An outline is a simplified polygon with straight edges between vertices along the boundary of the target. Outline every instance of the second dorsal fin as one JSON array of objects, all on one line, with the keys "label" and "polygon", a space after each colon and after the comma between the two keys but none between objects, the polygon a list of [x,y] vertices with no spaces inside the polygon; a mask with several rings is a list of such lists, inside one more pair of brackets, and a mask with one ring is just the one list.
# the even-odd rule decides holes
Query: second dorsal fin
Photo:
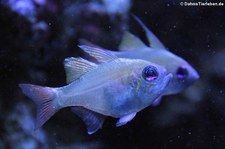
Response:
[{"label": "second dorsal fin", "polygon": [[149,43],[150,43],[150,47],[158,49],[166,49],[166,48],[163,44],[154,34],[154,33],[149,30],[146,26],[137,16],[133,15],[132,15],[134,18],[140,25],[144,30],[148,39]]},{"label": "second dorsal fin", "polygon": [[118,57],[111,53],[106,50],[105,50],[98,48],[88,46],[84,45],[80,45],[79,47],[86,53],[87,53],[91,56],[98,60],[99,63],[104,63],[113,61],[117,59],[118,59]]},{"label": "second dorsal fin", "polygon": [[119,50],[123,51],[127,50],[131,50],[142,49],[147,47],[138,37],[127,31],[125,31],[123,35],[122,40],[119,46]]},{"label": "second dorsal fin", "polygon": [[75,80],[79,78],[84,74],[91,70],[96,68],[97,66],[97,65],[93,63],[82,58],[78,58],[70,57],[71,58],[66,58],[64,61],[64,66],[66,73],[67,82],[68,84]]}]

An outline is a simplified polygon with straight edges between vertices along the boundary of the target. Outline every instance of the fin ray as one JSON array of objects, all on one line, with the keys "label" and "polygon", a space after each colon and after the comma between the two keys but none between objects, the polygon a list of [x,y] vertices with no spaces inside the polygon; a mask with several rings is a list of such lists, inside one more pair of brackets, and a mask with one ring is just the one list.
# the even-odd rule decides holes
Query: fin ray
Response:
[{"label": "fin ray", "polygon": [[102,49],[104,48],[100,46],[94,43],[93,43],[90,41],[83,38],[82,38],[80,39],[79,40],[79,44],[82,45],[86,45],[92,47],[94,47]]}]

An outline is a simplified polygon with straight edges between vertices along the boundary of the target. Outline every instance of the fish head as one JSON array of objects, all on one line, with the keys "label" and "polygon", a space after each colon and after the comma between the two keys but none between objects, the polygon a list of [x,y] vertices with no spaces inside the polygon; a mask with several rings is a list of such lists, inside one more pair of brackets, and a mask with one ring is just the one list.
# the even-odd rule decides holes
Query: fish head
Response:
[{"label": "fish head", "polygon": [[[172,77],[172,74],[167,72],[167,70],[163,67],[159,65],[152,63],[148,61],[142,60],[138,60],[138,63],[132,65],[133,73],[131,73],[133,80],[132,79],[128,79],[134,82],[129,84],[133,84],[133,92],[138,99],[140,99],[140,101],[146,105],[150,105],[155,99],[162,95],[162,94],[169,83]],[[136,75],[132,75],[132,74],[134,74]]]},{"label": "fish head", "polygon": [[170,54],[171,55],[164,59],[165,63],[163,66],[168,70],[168,73],[172,73],[173,75],[173,77],[164,92],[164,95],[173,94],[179,93],[180,92],[187,88],[191,85],[197,80],[199,79],[199,75],[198,73],[190,64],[180,57],[179,57],[174,54],[170,53]]}]

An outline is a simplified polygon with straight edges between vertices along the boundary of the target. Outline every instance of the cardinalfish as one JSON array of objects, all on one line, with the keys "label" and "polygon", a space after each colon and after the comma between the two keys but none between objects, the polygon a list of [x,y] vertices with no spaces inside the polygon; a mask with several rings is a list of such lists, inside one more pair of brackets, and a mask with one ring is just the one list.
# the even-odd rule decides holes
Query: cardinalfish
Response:
[{"label": "cardinalfish", "polygon": [[[182,91],[191,85],[197,80],[199,79],[199,75],[197,71],[186,61],[182,58],[174,54],[168,50],[167,49],[163,44],[154,34],[154,33],[149,30],[140,19],[135,16],[133,16],[143,29],[144,30],[149,43],[149,45],[147,45],[141,41],[141,39],[136,36],[128,31],[125,31],[124,36],[123,34],[122,40],[119,46],[119,51],[108,51],[112,53],[120,58],[139,59],[141,59],[149,61],[162,66],[166,68],[168,72],[173,74],[173,78],[171,80],[169,84],[166,88],[163,94],[164,95],[169,95],[178,93]],[[152,104],[157,105],[160,103],[161,99],[160,97],[158,100],[157,100]],[[87,41],[83,40],[84,41],[89,44],[93,46],[100,47]]]},{"label": "cardinalfish", "polygon": [[109,116],[120,119],[116,122],[116,126],[120,126],[124,125],[135,117],[136,113],[148,106],[163,93],[169,82],[172,77],[172,74],[168,73],[164,67],[145,60],[137,59],[133,59],[119,58],[111,53],[103,50],[86,46],[79,46],[82,50],[97,59],[98,64],[89,61],[82,58],[76,58],[72,57],[64,59],[64,65],[66,73],[68,85],[61,87],[47,87],[29,84],[19,84],[19,87],[22,89],[23,93],[35,102],[37,106],[37,115],[36,128],[40,127],[52,116],[61,109],[67,107],[72,107],[72,111],[74,112],[83,120],[87,127],[88,134],[92,134],[102,127],[105,117]]}]

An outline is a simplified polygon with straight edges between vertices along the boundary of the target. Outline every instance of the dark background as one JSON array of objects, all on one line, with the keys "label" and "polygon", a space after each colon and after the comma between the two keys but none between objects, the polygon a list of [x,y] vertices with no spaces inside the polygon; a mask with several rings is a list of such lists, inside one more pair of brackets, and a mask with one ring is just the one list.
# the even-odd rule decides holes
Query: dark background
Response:
[{"label": "dark background", "polygon": [[[60,1],[46,0],[43,5],[40,0],[20,0],[28,5],[18,8],[18,1],[2,0],[0,4],[0,120],[0,148],[82,148],[119,148],[142,149],[148,148],[167,149],[224,149],[225,145],[225,23],[225,6],[191,7],[180,6],[180,1],[146,1],[142,0],[131,1],[118,6],[115,12],[109,11],[108,7],[112,7],[116,1],[106,4],[97,0],[74,1],[70,0]],[[18,87],[18,83],[24,82],[46,86],[62,86],[66,84],[63,61],[67,57],[83,55],[77,46],[81,38],[87,39],[105,48],[116,50],[121,39],[124,30],[130,30],[145,41],[144,33],[132,18],[130,14],[134,14],[142,20],[172,52],[187,60],[199,73],[201,78],[191,87],[179,94],[165,97],[161,105],[157,107],[149,107],[139,112],[135,118],[125,126],[117,128],[115,126],[116,119],[107,118],[102,129],[93,135],[87,135],[84,123],[68,109],[64,109],[56,114],[39,130],[34,133],[33,128],[36,109],[32,101],[25,97]],[[213,2],[223,2],[221,1],[209,1]]]}]

